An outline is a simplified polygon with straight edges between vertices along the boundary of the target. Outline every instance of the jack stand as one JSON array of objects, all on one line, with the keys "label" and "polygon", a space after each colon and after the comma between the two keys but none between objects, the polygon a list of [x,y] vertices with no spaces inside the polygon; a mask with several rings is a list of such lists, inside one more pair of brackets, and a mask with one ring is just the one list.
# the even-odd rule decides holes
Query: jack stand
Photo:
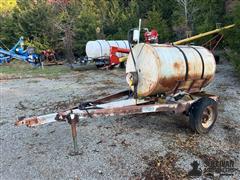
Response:
[{"label": "jack stand", "polygon": [[77,142],[77,125],[79,121],[79,116],[75,114],[74,115],[71,111],[71,113],[67,115],[67,118],[68,122],[71,126],[72,135],[73,141],[73,149],[74,147],[73,151],[69,152],[70,157],[71,156],[75,156],[80,155],[84,152],[80,151],[79,150]]}]

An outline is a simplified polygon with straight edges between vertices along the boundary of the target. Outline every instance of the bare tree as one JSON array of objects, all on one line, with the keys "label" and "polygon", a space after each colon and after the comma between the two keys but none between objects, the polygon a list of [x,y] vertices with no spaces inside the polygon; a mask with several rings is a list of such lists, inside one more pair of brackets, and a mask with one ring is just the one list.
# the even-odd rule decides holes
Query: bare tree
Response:
[{"label": "bare tree", "polygon": [[74,33],[72,29],[72,26],[70,25],[66,25],[68,26],[65,26],[64,30],[64,34],[65,34],[63,39],[63,43],[66,55],[66,60],[67,58],[68,63],[72,64],[75,58],[74,59],[73,48],[73,39]]},{"label": "bare tree", "polygon": [[69,64],[72,64],[74,60],[73,48],[74,34],[73,29],[74,21],[69,14],[68,9],[67,11],[67,6],[68,4],[61,1],[56,1],[55,4],[58,8],[64,15],[64,20],[62,19],[57,20],[54,22],[54,26],[62,32],[64,33],[63,42],[63,46],[65,51],[66,59]]},{"label": "bare tree", "polygon": [[176,0],[180,6],[184,9],[184,13],[186,26],[188,26],[189,22],[188,15],[188,6],[190,2],[191,1],[193,0]]},{"label": "bare tree", "polygon": [[194,16],[198,10],[199,9],[195,6],[194,1],[195,0],[176,0],[176,1],[182,9],[183,13],[184,14],[185,24],[187,31],[192,31],[192,21]]}]

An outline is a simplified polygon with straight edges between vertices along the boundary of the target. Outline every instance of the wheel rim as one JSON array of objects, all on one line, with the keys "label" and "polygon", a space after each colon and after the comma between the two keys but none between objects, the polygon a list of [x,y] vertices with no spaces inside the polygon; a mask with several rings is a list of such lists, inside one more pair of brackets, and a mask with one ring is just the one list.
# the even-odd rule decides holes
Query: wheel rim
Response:
[{"label": "wheel rim", "polygon": [[207,129],[208,128],[214,123],[215,115],[213,106],[209,106],[204,110],[202,118],[202,126]]}]

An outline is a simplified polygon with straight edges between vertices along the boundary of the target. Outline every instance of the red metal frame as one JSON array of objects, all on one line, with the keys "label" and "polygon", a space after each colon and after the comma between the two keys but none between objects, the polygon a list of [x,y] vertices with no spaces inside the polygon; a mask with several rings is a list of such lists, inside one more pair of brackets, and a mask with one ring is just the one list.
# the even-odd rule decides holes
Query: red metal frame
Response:
[{"label": "red metal frame", "polygon": [[110,65],[118,65],[120,63],[119,58],[116,53],[124,53],[128,54],[130,51],[130,49],[126,48],[122,48],[111,46],[110,51]]},{"label": "red metal frame", "polygon": [[222,34],[218,34],[211,39],[202,45],[204,47],[208,49],[213,52],[214,52],[216,48],[223,38],[224,36]]}]

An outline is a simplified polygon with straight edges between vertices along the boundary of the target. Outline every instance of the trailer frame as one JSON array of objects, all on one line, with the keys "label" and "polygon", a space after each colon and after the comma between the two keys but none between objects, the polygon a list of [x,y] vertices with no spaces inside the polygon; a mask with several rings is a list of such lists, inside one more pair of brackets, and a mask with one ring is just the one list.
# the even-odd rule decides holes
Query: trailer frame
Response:
[{"label": "trailer frame", "polygon": [[29,127],[34,127],[36,126],[54,122],[67,122],[70,124],[72,133],[73,143],[74,150],[69,154],[73,155],[77,155],[81,154],[78,148],[77,141],[77,125],[80,119],[91,118],[103,117],[114,116],[129,115],[138,114],[153,113],[166,112],[172,112],[176,114],[184,114],[188,116],[191,108],[197,102],[201,99],[206,98],[212,99],[216,103],[218,100],[218,96],[210,94],[205,93],[204,91],[195,93],[180,92],[170,96],[166,96],[163,94],[159,94],[155,96],[142,98],[143,99],[134,99],[132,90],[126,90],[115,94],[102,98],[92,101],[83,102],[78,105],[80,106],[73,107],[68,110],[41,116],[36,116],[28,118],[22,117],[17,120],[15,124],[16,126],[25,125]]}]

